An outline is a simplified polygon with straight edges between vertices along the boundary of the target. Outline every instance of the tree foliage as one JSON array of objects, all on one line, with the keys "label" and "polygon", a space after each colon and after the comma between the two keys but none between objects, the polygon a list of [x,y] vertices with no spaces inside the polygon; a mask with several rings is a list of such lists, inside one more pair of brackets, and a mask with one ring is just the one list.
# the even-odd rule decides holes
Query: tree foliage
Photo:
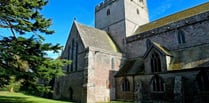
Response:
[{"label": "tree foliage", "polygon": [[[20,34],[24,34],[27,32],[35,32],[40,31],[38,32],[49,34],[51,34],[55,31],[49,30],[48,29],[48,28],[51,24],[51,19],[47,19],[43,17],[44,16],[40,14],[40,10],[46,5],[48,1],[46,0],[1,0],[0,3],[0,27],[3,28],[10,28],[13,34],[13,36],[15,36],[14,32],[18,32]],[[39,34],[38,36],[40,36]]]},{"label": "tree foliage", "polygon": [[11,31],[11,34],[3,34],[0,31],[0,72],[1,70],[0,77],[1,86],[8,83],[10,75],[14,75],[18,79],[24,79],[24,83],[31,86],[36,84],[38,79],[43,79],[49,82],[51,79],[61,75],[63,75],[61,67],[70,62],[68,61],[59,59],[55,60],[51,59],[52,58],[47,57],[47,51],[58,52],[62,47],[58,44],[55,45],[50,43],[45,43],[44,35],[54,34],[54,31],[48,29],[52,23],[50,19],[45,18],[39,11],[47,4],[48,0],[0,0],[0,30],[6,29]]}]

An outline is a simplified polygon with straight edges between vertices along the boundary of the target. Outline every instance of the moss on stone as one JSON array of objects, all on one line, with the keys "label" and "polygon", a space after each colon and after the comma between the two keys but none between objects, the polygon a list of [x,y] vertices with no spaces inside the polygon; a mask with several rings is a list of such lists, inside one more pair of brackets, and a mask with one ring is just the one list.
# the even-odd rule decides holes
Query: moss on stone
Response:
[{"label": "moss on stone", "polygon": [[152,29],[160,27],[171,23],[176,22],[180,20],[182,20],[186,18],[188,18],[192,16],[200,14],[204,12],[209,11],[209,2],[189,9],[182,11],[166,17],[160,19],[147,24],[141,26],[136,30],[135,34],[139,34],[143,32],[148,31]]}]

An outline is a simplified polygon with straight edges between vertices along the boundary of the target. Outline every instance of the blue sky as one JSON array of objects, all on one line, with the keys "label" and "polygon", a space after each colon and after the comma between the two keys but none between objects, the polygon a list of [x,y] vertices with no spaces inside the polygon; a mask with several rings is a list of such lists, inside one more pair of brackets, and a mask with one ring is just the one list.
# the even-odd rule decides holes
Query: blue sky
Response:
[{"label": "blue sky", "polygon": [[[53,25],[50,27],[57,32],[54,35],[46,37],[46,42],[50,42],[54,44],[59,43],[63,46],[64,46],[67,40],[70,29],[74,18],[79,22],[93,27],[94,25],[94,7],[99,3],[103,1],[104,0],[49,0],[49,1],[48,5],[43,8],[42,12],[45,17],[50,18],[53,20]],[[209,2],[209,0],[147,0],[148,9],[149,13],[150,21],[152,21],[161,18],[179,11],[181,11],[194,6],[207,2]],[[49,56],[53,57],[57,56],[50,53],[49,52]]]}]

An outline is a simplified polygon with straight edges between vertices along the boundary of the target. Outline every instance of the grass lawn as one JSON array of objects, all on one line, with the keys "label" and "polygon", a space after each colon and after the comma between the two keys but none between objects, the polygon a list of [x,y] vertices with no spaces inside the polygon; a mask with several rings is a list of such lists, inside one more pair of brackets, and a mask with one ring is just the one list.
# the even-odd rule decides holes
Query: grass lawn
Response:
[{"label": "grass lawn", "polygon": [[[59,101],[47,99],[34,96],[26,95],[22,93],[12,93],[5,91],[0,91],[0,103],[73,103],[71,102]],[[134,103],[132,102],[126,102],[116,101],[112,101],[108,103]]]},{"label": "grass lawn", "polygon": [[26,95],[22,93],[11,93],[4,91],[0,91],[0,103],[71,103],[69,102],[59,101],[47,99],[33,96]]},{"label": "grass lawn", "polygon": [[[128,102],[116,101],[113,101],[107,103],[133,103],[135,102]],[[101,103],[106,103],[108,102],[98,102]]]}]

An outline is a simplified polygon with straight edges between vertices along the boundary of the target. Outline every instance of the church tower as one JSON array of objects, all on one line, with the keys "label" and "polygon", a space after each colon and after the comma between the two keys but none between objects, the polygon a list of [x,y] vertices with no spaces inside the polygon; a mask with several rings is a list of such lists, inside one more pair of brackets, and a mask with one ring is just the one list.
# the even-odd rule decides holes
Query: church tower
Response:
[{"label": "church tower", "polygon": [[147,9],[146,0],[106,0],[96,6],[95,11],[95,27],[108,32],[112,37],[114,41],[115,41],[122,51],[123,52],[125,52],[125,47],[126,43],[125,38],[134,34],[135,30],[141,25],[145,24],[149,22],[148,18],[148,14]]}]

